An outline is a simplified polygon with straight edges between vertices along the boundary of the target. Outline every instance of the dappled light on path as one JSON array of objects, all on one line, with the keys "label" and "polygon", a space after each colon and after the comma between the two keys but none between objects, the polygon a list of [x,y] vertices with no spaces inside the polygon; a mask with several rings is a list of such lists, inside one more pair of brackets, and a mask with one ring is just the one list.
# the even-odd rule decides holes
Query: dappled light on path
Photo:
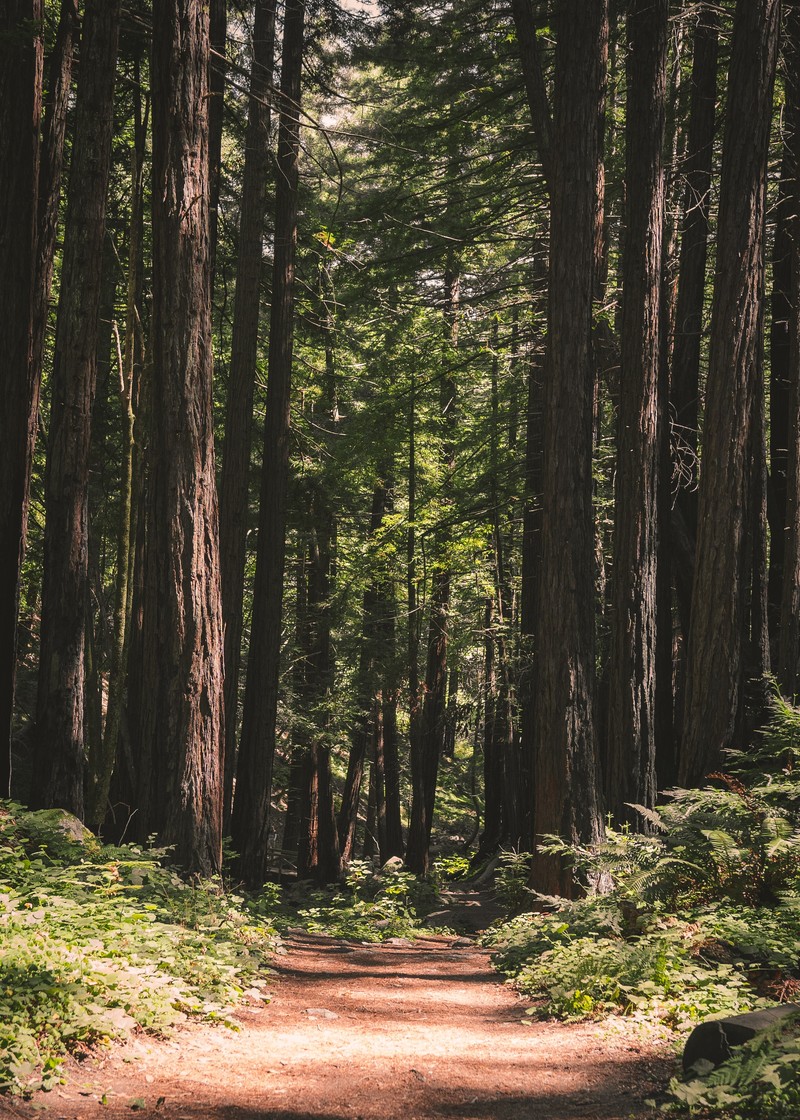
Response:
[{"label": "dappled light on path", "polygon": [[[641,1040],[598,1024],[539,1023],[525,1015],[527,1005],[491,973],[486,952],[448,939],[429,938],[416,944],[356,945],[298,933],[288,939],[268,1007],[254,1000],[237,1011],[238,1031],[189,1026],[164,1043],[142,1038],[75,1069],[66,1088],[32,1102],[48,1105],[48,1114],[66,1118],[130,1116],[133,1101],[138,1114],[177,1120],[313,1120],[426,1120],[439,1117],[466,1120],[614,1120],[649,1114],[643,1102],[663,1084],[671,1066],[667,1056]],[[10,1115],[33,1116],[32,1106],[19,1104]]]}]

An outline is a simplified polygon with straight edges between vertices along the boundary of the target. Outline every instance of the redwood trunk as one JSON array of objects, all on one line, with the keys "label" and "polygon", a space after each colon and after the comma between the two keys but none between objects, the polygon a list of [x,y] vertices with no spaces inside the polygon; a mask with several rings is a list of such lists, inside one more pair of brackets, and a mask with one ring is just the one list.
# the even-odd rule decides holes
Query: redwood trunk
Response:
[{"label": "redwood trunk", "polygon": [[231,825],[234,847],[240,855],[240,875],[250,884],[263,883],[267,868],[269,815],[277,710],[285,547],[286,503],[289,464],[290,396],[293,345],[295,269],[298,192],[299,119],[305,9],[304,0],[287,0],[284,30],[276,199],[275,238],[265,430],[252,627],[237,774],[237,788]]},{"label": "redwood trunk", "polygon": [[9,0],[0,15],[0,257],[3,262],[0,278],[0,351],[4,369],[0,391],[0,797],[10,796],[11,773],[10,746],[13,711],[20,576],[26,537],[30,478],[38,410],[39,372],[34,361],[33,346],[36,271],[35,254],[43,50],[40,28],[43,15],[43,0]]},{"label": "redwood trunk", "polygon": [[[791,224],[791,281],[789,311],[790,368],[793,373],[789,404],[786,511],[779,649],[778,680],[785,695],[796,699],[800,687],[800,219],[797,215],[797,184],[795,179],[793,218]],[[800,5],[793,3],[787,7],[787,114],[788,120],[787,157],[795,169],[800,168],[800,48]]]},{"label": "redwood trunk", "polygon": [[657,599],[656,592],[659,441],[658,404],[662,236],[664,219],[664,178],[662,152],[664,138],[668,0],[634,0],[629,9],[627,27],[628,46],[626,132],[626,222],[623,267],[622,347],[618,413],[617,463],[615,493],[613,607],[609,708],[607,802],[619,820],[638,821],[626,804],[653,805],[656,793],[655,750],[656,645]]},{"label": "redwood trunk", "polygon": [[700,12],[694,38],[683,210],[672,366],[671,397],[674,409],[674,445],[676,449],[679,484],[677,503],[681,534],[690,547],[673,549],[679,610],[684,637],[688,638],[697,514],[697,467],[700,361],[708,241],[717,79],[718,30],[719,18],[717,8],[705,3]]},{"label": "redwood trunk", "polygon": [[225,767],[225,814],[227,822],[231,810],[236,749],[248,499],[253,421],[253,407],[258,347],[263,248],[270,158],[269,146],[270,110],[268,99],[274,62],[275,0],[256,0],[248,123],[246,135],[229,384],[226,408],[226,424],[220,487],[220,532],[221,576],[225,637],[225,700],[226,722]]},{"label": "redwood trunk", "polygon": [[143,642],[144,668],[142,765],[138,830],[145,836],[155,831],[162,843],[174,845],[176,859],[190,869],[207,874],[219,870],[221,859],[223,710],[223,641],[219,578],[218,525],[212,421],[212,359],[208,216],[209,208],[207,95],[209,39],[207,8],[198,0],[155,0],[153,16],[153,386],[152,463],[146,567]]},{"label": "redwood trunk", "polygon": [[[545,376],[542,544],[537,634],[537,704],[535,726],[534,833],[560,833],[566,840],[591,844],[601,839],[602,822],[597,785],[597,766],[593,704],[595,568],[592,471],[594,383],[591,348],[599,151],[597,123],[604,91],[603,57],[606,38],[606,0],[560,0],[554,13],[557,36],[553,134],[561,138],[552,158],[548,341]],[[571,890],[570,878],[558,859],[535,853],[532,877],[537,889],[550,893]]]},{"label": "redwood trunk", "polygon": [[767,163],[781,0],[738,0],[735,18],[724,143],[717,245],[717,255],[704,426],[702,471],[699,498],[697,553],[693,591],[684,736],[679,781],[693,785],[718,766],[722,751],[732,745],[743,678],[742,637],[747,575],[746,562],[750,521],[752,474],[751,436],[759,363],[757,350],[764,277],[764,217]]},{"label": "redwood trunk", "polygon": [[52,394],[45,487],[46,515],[41,637],[37,707],[37,767],[40,785],[34,797],[38,805],[63,807],[81,817],[84,813],[84,750],[87,737],[84,721],[85,656],[88,556],[88,496],[91,417],[96,385],[99,317],[107,192],[111,162],[114,92],[121,0],[87,0],[84,16],[76,116],[51,390]]}]

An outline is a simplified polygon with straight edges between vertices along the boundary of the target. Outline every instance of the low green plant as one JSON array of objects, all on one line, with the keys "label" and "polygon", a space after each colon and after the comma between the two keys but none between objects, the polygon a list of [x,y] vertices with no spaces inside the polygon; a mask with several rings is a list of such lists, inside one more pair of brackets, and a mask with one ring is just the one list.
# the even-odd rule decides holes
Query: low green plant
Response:
[{"label": "low green plant", "polygon": [[435,860],[432,871],[432,877],[435,882],[457,881],[467,878],[472,872],[471,860],[469,854],[454,854],[440,857]]},{"label": "low green plant", "polygon": [[134,1027],[161,1033],[185,1015],[228,1022],[228,1009],[238,1002],[244,989],[258,990],[267,984],[269,956],[278,943],[277,930],[267,917],[248,908],[243,897],[225,891],[220,881],[187,883],[162,862],[163,852],[105,847],[88,835],[75,839],[64,833],[62,815],[48,819],[7,802],[0,803],[0,1090],[20,1093],[55,1084],[63,1055],[125,1034]]},{"label": "low green plant", "polygon": [[781,1120],[800,1115],[800,1023],[796,1014],[765,1031],[735,1050],[730,1059],[715,1069],[705,1062],[690,1079],[674,1079],[670,1086],[671,1102],[664,1110],[670,1112],[688,1112],[692,1115],[714,1116],[730,1120]]},{"label": "low green plant", "polygon": [[[609,826],[605,843],[596,849],[577,847],[553,836],[542,839],[540,848],[571,865],[584,896],[572,901],[544,897],[531,891],[524,861],[515,855],[505,860],[498,891],[512,916],[527,902],[527,909],[487,935],[497,967],[537,1002],[531,1012],[571,1019],[615,1013],[672,1029],[680,1043],[693,1022],[797,997],[800,990],[800,831],[797,811],[800,804],[800,710],[776,698],[772,720],[755,751],[746,755],[730,753],[726,773],[711,775],[715,783],[702,790],[672,790],[656,809],[638,808],[645,828],[640,832]],[[672,1084],[670,1109],[726,1119],[763,1120],[798,1114],[800,1102],[800,1044],[797,1023],[789,1023],[746,1046],[719,1070]]]},{"label": "low green plant", "polygon": [[430,933],[425,917],[435,908],[438,896],[432,883],[418,878],[400,866],[390,864],[376,871],[368,861],[352,861],[347,870],[343,887],[323,888],[299,883],[292,895],[293,911],[291,921],[298,922],[311,932],[319,932],[350,939],[377,942],[393,937],[412,937],[423,929]]}]

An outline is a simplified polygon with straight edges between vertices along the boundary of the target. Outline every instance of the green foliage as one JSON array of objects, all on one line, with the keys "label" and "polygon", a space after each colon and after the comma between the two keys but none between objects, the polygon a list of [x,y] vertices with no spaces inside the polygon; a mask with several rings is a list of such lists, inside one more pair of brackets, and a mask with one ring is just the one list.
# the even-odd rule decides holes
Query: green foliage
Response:
[{"label": "green foliage", "polygon": [[188,884],[159,862],[163,852],[103,847],[91,837],[78,842],[65,835],[59,821],[3,801],[0,810],[0,1091],[25,1092],[57,1083],[62,1055],[122,1035],[134,1027],[162,1033],[185,1015],[226,1022],[226,1009],[238,1001],[244,988],[259,989],[265,985],[267,955],[278,943],[274,926],[246,906],[242,898],[226,893],[219,881]]},{"label": "green foliage", "polygon": [[390,862],[377,873],[368,861],[352,861],[349,866],[344,889],[327,889],[301,884],[294,888],[292,901],[296,910],[291,919],[310,931],[361,941],[378,942],[393,937],[413,937],[421,931],[432,932],[425,924],[425,917],[435,906],[438,897],[432,885]]},{"label": "green foliage", "polygon": [[[772,719],[754,756],[731,755],[732,774],[713,775],[716,785],[700,790],[672,790],[666,803],[653,810],[638,808],[649,831],[640,834],[609,826],[605,843],[597,850],[576,848],[553,836],[544,838],[542,849],[571,861],[578,881],[584,883],[585,896],[573,901],[538,896],[529,888],[524,858],[511,854],[501,867],[499,891],[511,913],[518,911],[527,893],[542,912],[520,914],[488,935],[497,967],[537,1001],[534,1012],[574,1019],[613,1013],[680,1031],[681,1043],[691,1023],[716,1015],[734,1014],[796,996],[800,989],[800,838],[795,811],[800,793],[796,765],[800,742],[800,710],[776,699]],[[718,1070],[672,1086],[672,1108],[697,1114],[747,1120],[796,1114],[800,1100],[800,1038],[793,1020],[756,1039]]]},{"label": "green foliage", "polygon": [[516,915],[530,907],[536,899],[536,894],[528,884],[530,875],[531,857],[530,853],[514,851],[505,851],[501,853],[495,881],[495,893],[510,915]]},{"label": "green foliage", "polygon": [[456,881],[466,879],[472,870],[470,857],[465,854],[454,854],[447,856],[443,856],[435,860],[432,871],[433,882]]}]

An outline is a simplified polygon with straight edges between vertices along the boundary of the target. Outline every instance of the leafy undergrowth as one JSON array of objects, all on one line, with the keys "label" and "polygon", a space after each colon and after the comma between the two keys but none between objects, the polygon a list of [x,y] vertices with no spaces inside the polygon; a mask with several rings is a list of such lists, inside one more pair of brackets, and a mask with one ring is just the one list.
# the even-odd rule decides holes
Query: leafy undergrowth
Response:
[{"label": "leafy undergrowth", "polygon": [[61,1058],[140,1028],[161,1034],[186,1015],[226,1022],[227,1011],[247,989],[250,998],[266,998],[269,954],[278,946],[278,934],[267,913],[255,914],[242,897],[225,892],[218,881],[190,885],[160,862],[163,852],[102,846],[73,819],[59,811],[30,813],[6,801],[0,804],[0,1091],[23,1093],[52,1086],[59,1080]]},{"label": "leafy undergrowth", "polygon": [[269,958],[280,946],[280,932],[297,927],[366,943],[433,932],[426,918],[438,899],[434,886],[415,879],[395,860],[378,872],[368,862],[353,862],[342,885],[326,888],[301,883],[285,891],[271,883],[255,894],[237,894],[225,889],[220,879],[189,883],[163,862],[165,850],[103,846],[72,817],[60,811],[29,812],[11,802],[0,802],[0,1092],[27,1093],[59,1083],[64,1055],[87,1053],[90,1048],[139,1029],[162,1034],[187,1015],[232,1026],[228,1016],[245,992],[249,999],[268,1000]]},{"label": "leafy undergrowth", "polygon": [[[646,1029],[667,1030],[680,1046],[697,1021],[800,999],[800,780],[800,711],[778,700],[758,753],[730,758],[734,775],[715,775],[716,785],[703,790],[675,790],[657,811],[640,810],[650,827],[647,835],[611,829],[600,851],[578,851],[549,836],[545,848],[555,857],[571,860],[587,892],[575,902],[536,895],[528,886],[527,857],[510,852],[501,870],[497,887],[515,916],[486,935],[497,968],[536,1002],[530,1013],[570,1019],[619,1016]],[[760,1035],[714,1071],[707,1062],[685,1081],[674,1080],[664,1110],[727,1120],[769,1120],[800,1115],[800,1026],[793,1016],[777,1028]],[[603,893],[591,889],[591,884],[603,884]]]},{"label": "leafy undergrowth", "polygon": [[[432,926],[426,919],[439,902],[435,881],[423,881],[406,871],[399,860],[391,860],[378,871],[369,861],[355,860],[349,864],[342,885],[324,888],[307,883],[299,883],[285,893],[283,910],[277,920],[280,928],[299,927],[311,932],[364,942],[378,942],[397,937],[412,939],[421,933],[450,932],[446,928]],[[268,910],[272,892],[266,894]]]}]

